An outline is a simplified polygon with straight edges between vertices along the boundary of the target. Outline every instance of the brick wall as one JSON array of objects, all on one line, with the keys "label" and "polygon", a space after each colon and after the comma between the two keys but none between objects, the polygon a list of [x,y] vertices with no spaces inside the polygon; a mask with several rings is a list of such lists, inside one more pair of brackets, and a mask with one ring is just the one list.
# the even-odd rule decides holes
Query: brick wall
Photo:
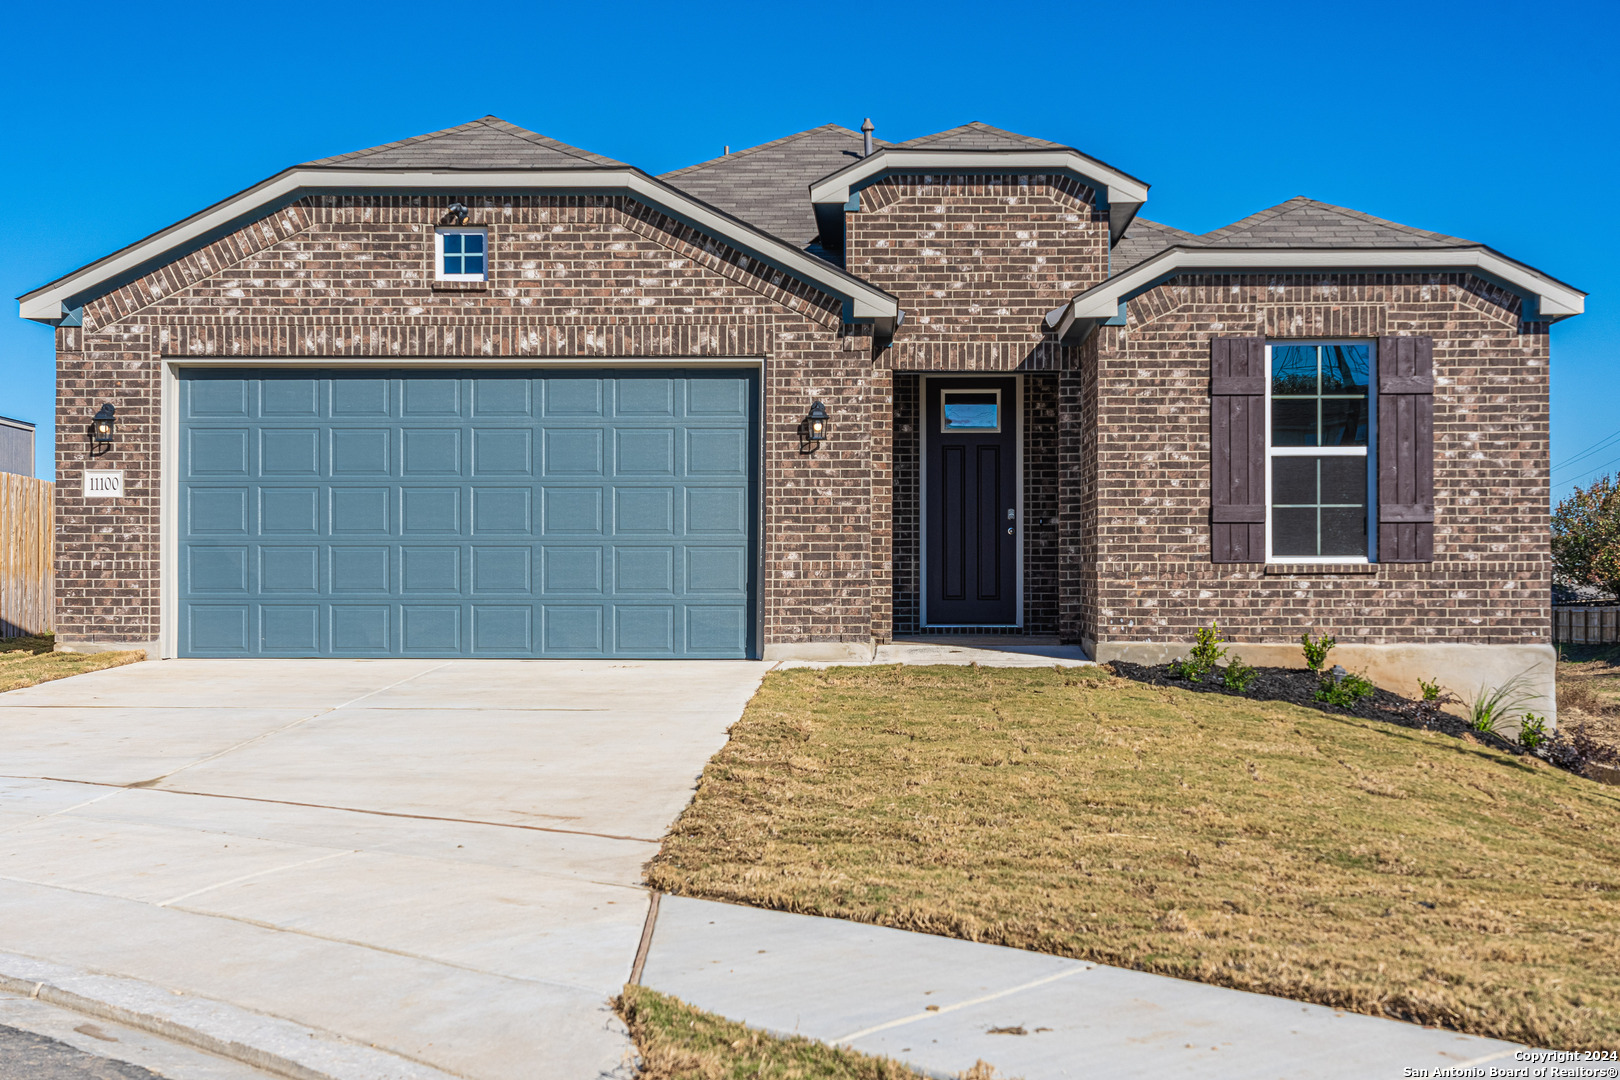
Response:
[{"label": "brick wall", "polygon": [[[1065,633],[1111,642],[1188,641],[1196,627],[1215,618],[1234,641],[1291,642],[1306,628],[1335,635],[1343,643],[1544,643],[1550,626],[1549,501],[1549,345],[1546,325],[1520,323],[1517,298],[1461,273],[1404,275],[1184,276],[1130,302],[1126,327],[1099,329],[1095,379],[1083,370],[1064,391],[1093,401],[1097,422],[1065,474],[1065,512],[1079,518],[1063,549],[1085,561],[1094,541],[1097,584],[1071,599],[1065,577]],[[1210,563],[1208,341],[1213,335],[1258,335],[1274,339],[1378,336],[1382,334],[1428,335],[1435,340],[1435,561],[1430,564],[1379,564],[1369,572],[1290,572],[1258,565]]]},{"label": "brick wall", "polygon": [[[766,357],[764,581],[765,643],[871,639],[875,623],[887,624],[890,585],[887,576],[887,438],[871,418],[888,413],[888,372],[875,364],[869,330],[839,323],[837,301],[636,202],[621,197],[459,197],[491,235],[490,281],[482,286],[431,282],[432,230],[456,195],[432,197],[310,197],[87,305],[82,329],[59,330],[59,376],[58,627],[63,641],[148,642],[158,637],[158,401],[163,358],[302,359],[689,358]],[[126,470],[127,497],[117,503],[85,503],[77,495],[85,449],[71,438],[104,399],[118,406],[118,438],[102,465]],[[834,437],[812,456],[799,453],[798,424],[813,398],[824,400],[834,418]]]}]

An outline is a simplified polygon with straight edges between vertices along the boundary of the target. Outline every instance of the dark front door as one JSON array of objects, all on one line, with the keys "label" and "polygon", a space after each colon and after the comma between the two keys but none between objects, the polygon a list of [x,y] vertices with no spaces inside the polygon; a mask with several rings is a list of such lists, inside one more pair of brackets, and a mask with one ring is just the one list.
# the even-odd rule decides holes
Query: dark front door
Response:
[{"label": "dark front door", "polygon": [[927,505],[924,532],[926,576],[926,623],[935,626],[987,626],[1017,623],[1017,410],[1016,379],[928,378],[924,416],[924,433]]}]

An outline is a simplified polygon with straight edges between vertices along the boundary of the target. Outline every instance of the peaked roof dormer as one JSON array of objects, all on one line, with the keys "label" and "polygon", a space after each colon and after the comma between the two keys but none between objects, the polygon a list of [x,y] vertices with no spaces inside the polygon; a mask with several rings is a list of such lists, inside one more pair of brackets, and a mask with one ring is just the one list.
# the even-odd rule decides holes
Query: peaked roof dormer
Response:
[{"label": "peaked roof dormer", "polygon": [[490,115],[461,125],[373,147],[305,163],[302,168],[339,167],[343,168],[504,170],[626,167],[625,163],[569,145]]},{"label": "peaked roof dormer", "polygon": [[809,185],[822,245],[831,250],[842,250],[844,239],[844,214],[859,209],[859,190],[883,174],[1016,172],[1069,173],[1096,191],[1108,213],[1110,242],[1117,244],[1147,197],[1149,184],[1070,147],[1005,131],[976,122],[893,146],[882,147]]}]

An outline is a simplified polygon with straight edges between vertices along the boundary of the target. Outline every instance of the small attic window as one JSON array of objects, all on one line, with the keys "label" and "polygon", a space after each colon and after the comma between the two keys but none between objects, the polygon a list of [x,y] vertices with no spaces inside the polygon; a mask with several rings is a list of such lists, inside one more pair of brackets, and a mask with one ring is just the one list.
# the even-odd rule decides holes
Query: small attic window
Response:
[{"label": "small attic window", "polygon": [[439,228],[435,234],[435,280],[473,282],[487,280],[488,238],[486,228]]}]

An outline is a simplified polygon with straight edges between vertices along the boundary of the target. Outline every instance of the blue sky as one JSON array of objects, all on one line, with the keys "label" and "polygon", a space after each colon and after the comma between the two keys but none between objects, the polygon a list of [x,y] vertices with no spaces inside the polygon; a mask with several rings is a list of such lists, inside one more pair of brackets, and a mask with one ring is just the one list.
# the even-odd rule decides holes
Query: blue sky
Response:
[{"label": "blue sky", "polygon": [[[1553,328],[1553,451],[1555,496],[1595,467],[1620,468],[1620,439],[1560,469],[1562,463],[1620,430],[1615,342],[1620,341],[1620,191],[1620,75],[1615,60],[1620,4],[1487,3],[983,5],[937,0],[927,4],[502,5],[484,4],[77,5],[66,22],[40,24],[44,47],[12,50],[0,78],[11,117],[0,155],[0,291],[12,298],[294,164],[493,115],[658,173],[832,120],[853,127],[871,115],[880,137],[899,140],[975,120],[1073,145],[1154,184],[1145,216],[1200,233],[1299,194],[1482,242],[1589,292],[1588,313]],[[51,330],[15,317],[0,317],[0,413],[41,423],[40,475],[49,476],[54,384]]]}]

